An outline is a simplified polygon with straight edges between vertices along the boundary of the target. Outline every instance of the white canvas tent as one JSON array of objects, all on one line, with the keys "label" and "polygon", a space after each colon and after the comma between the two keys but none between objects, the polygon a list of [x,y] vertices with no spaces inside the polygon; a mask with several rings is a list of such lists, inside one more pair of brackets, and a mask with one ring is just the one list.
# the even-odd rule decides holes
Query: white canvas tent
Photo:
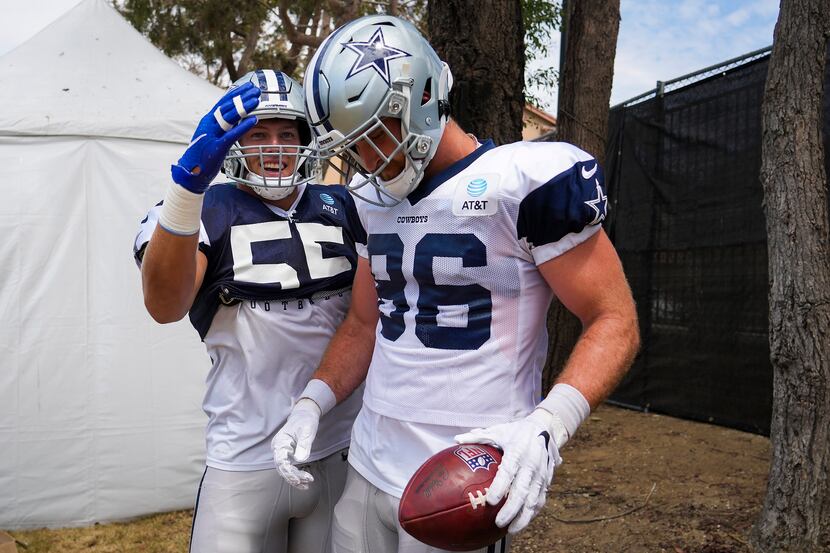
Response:
[{"label": "white canvas tent", "polygon": [[86,0],[32,38],[0,59],[0,164],[3,174],[0,208],[0,518],[0,528],[79,525],[192,506],[203,461],[203,414],[199,406],[210,361],[188,321],[163,326],[154,323],[143,308],[139,273],[132,258],[132,241],[142,215],[162,197],[169,178],[169,164],[180,156],[199,118],[211,107],[222,91],[179,67],[149,43],[103,0]]}]

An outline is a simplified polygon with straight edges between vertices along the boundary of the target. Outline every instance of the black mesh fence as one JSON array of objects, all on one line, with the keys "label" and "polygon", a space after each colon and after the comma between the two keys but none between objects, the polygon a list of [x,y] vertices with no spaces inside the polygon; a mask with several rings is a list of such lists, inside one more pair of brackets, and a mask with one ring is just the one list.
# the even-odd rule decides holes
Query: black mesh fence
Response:
[{"label": "black mesh fence", "polygon": [[[606,163],[612,210],[607,227],[620,254],[637,303],[644,347],[629,374],[611,398],[616,403],[682,417],[706,421],[765,434],[769,432],[772,391],[772,373],[768,344],[767,259],[763,197],[759,176],[761,156],[761,103],[769,59],[767,55],[642,102],[612,109]],[[830,155],[830,94],[825,95],[825,149]]]}]

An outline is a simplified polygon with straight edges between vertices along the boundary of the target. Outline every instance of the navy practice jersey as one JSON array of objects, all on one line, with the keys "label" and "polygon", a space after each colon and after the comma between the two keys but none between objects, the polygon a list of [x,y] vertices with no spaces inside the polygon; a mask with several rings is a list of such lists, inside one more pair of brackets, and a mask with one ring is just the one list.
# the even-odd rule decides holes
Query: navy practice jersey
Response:
[{"label": "navy practice jersey", "polygon": [[[207,257],[208,265],[203,283],[190,310],[190,320],[203,339],[220,304],[231,304],[244,300],[280,304],[322,297],[351,286],[356,266],[355,242],[365,243],[365,234],[355,213],[354,200],[344,187],[313,184],[306,184],[291,214],[271,206],[231,184],[213,185],[205,192],[199,248]],[[158,219],[160,204],[145,219],[134,246],[135,255],[139,262]]]},{"label": "navy practice jersey", "polygon": [[[340,186],[306,185],[300,188],[300,196],[288,212],[267,204],[230,184],[209,187],[204,199],[199,247],[208,260],[204,281],[190,312],[191,320],[201,336],[213,364],[207,376],[203,409],[209,418],[206,430],[206,462],[209,467],[232,471],[274,469],[270,439],[283,424],[317,366],[331,338],[348,311],[351,285],[356,264],[355,241],[366,241],[356,217],[351,196]],[[348,446],[353,419],[362,404],[360,389],[322,417],[309,460],[320,459]],[[134,247],[138,262],[156,226],[160,206],[156,206],[142,222]]]}]

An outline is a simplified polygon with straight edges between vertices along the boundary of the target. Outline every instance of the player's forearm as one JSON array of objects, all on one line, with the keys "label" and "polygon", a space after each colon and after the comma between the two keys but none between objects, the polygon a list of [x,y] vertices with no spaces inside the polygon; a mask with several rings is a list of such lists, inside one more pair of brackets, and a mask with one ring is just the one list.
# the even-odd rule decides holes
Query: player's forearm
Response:
[{"label": "player's forearm", "polygon": [[197,265],[197,255],[198,233],[191,236],[176,236],[157,226],[147,247],[142,264],[142,281],[145,305],[149,313],[157,322],[166,323],[180,320],[189,310],[196,292],[195,288]]},{"label": "player's forearm", "polygon": [[376,321],[362,321],[350,314],[340,326],[330,342],[318,369],[313,378],[324,380],[334,393],[338,403],[347,398],[365,380],[374,349]]},{"label": "player's forearm", "polygon": [[630,367],[639,348],[640,340],[636,312],[633,302],[621,307],[614,312],[601,315],[586,325],[562,373],[557,379],[557,383],[569,384],[579,390],[594,410],[614,389]]}]

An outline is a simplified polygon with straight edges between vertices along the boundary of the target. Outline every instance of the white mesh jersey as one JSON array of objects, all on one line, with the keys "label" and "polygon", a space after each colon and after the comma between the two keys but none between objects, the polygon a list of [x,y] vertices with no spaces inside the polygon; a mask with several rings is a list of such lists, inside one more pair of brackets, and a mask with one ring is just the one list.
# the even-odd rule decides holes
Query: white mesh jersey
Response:
[{"label": "white mesh jersey", "polygon": [[[207,388],[202,407],[209,418],[206,430],[207,466],[226,470],[256,470],[273,468],[274,464],[270,441],[276,431],[282,426],[316,368],[331,337],[345,315],[350,299],[350,292],[346,291],[298,308],[299,301],[271,303],[266,311],[266,302],[242,302],[232,306],[220,306],[203,341],[213,362],[206,380]],[[322,418],[310,459],[314,461],[348,446],[352,422],[360,406],[360,390]]]},{"label": "white mesh jersey", "polygon": [[[365,239],[354,214],[353,200],[343,188],[307,184],[289,212],[269,205],[229,184],[209,187],[204,201],[199,247],[209,260],[204,280],[190,313],[191,322],[201,335],[213,364],[207,376],[203,408],[208,417],[206,432],[207,466],[223,470],[244,471],[268,469],[274,467],[270,439],[283,424],[320,361],[329,341],[347,311],[351,296],[350,287],[356,262],[354,242]],[[309,461],[318,460],[349,445],[352,422],[361,406],[361,388],[322,418]],[[133,246],[138,262],[157,224],[160,206],[154,207],[143,221]]]},{"label": "white mesh jersey", "polygon": [[381,314],[364,397],[364,408],[354,426],[351,462],[362,475],[385,492],[399,496],[409,477],[430,454],[450,445],[453,434],[475,427],[484,427],[526,416],[541,399],[541,371],[547,351],[545,316],[553,294],[536,267],[571,249],[599,231],[607,209],[600,167],[590,155],[566,143],[518,143],[497,147],[488,141],[468,156],[424,182],[400,204],[388,209],[357,200],[358,213],[369,238],[365,248],[358,244],[358,253],[369,259],[377,287]]}]

